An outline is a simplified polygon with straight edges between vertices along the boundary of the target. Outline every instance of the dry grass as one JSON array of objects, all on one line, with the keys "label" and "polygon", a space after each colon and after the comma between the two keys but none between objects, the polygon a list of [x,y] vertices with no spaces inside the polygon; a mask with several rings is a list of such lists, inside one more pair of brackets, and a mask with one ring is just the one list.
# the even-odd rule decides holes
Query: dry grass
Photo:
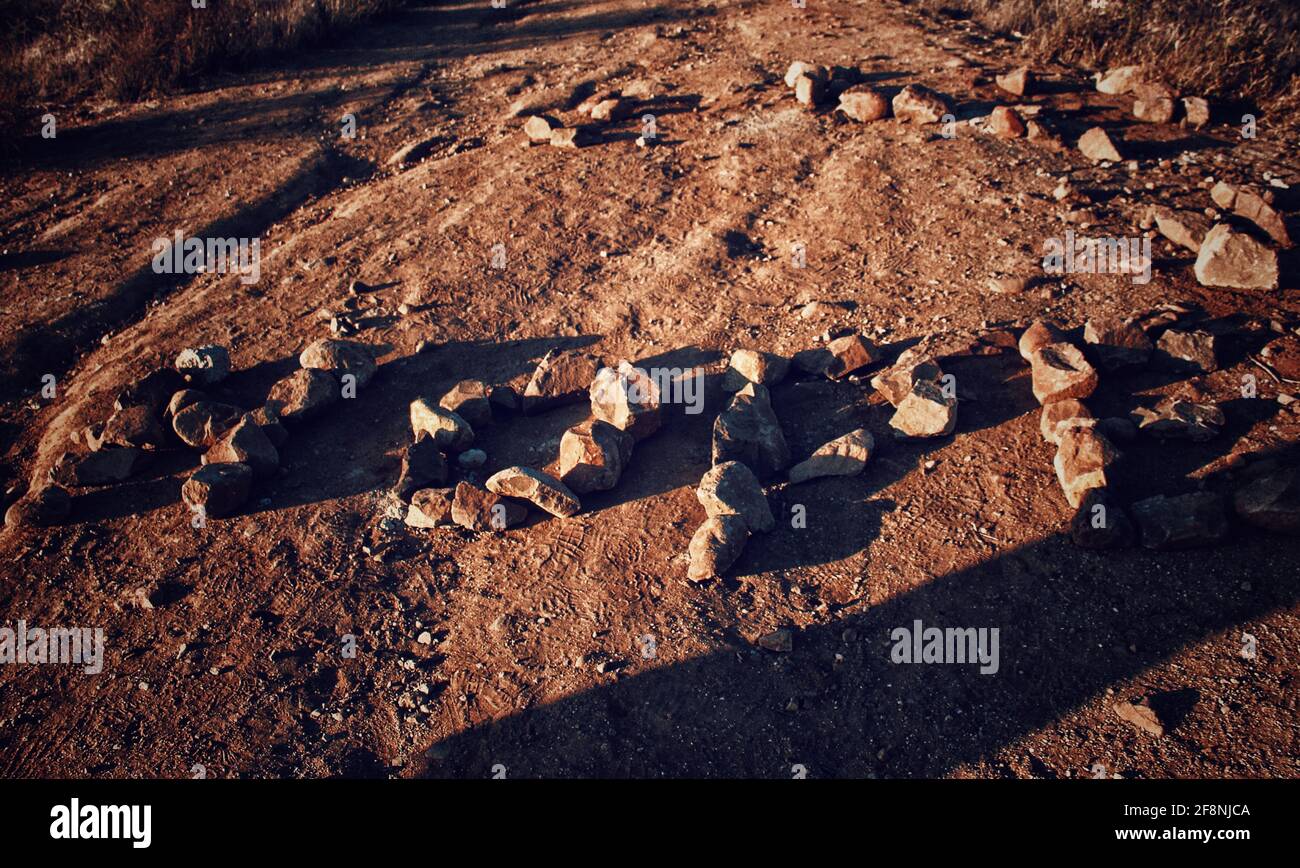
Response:
[{"label": "dry grass", "polygon": [[194,9],[189,0],[0,0],[0,114],[19,115],[30,121],[27,110],[89,97],[132,99],[178,86],[214,70],[238,69],[267,54],[320,41],[363,18],[401,5],[402,0],[207,0],[205,9]]},{"label": "dry grass", "polygon": [[1297,95],[1297,73],[1300,69],[1300,5],[1293,0],[919,0],[919,5],[930,12],[968,15],[998,33],[1023,33],[1030,57],[1092,68],[1143,63],[1186,93],[1267,103]]}]

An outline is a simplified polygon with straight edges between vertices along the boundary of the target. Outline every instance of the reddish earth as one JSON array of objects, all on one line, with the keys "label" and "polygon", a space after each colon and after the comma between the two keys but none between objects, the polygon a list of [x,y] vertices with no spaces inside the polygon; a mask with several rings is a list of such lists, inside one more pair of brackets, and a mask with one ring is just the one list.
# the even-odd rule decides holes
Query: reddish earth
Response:
[{"label": "reddish earth", "polygon": [[[963,122],[1012,101],[991,79],[1021,62],[1014,45],[959,22],[922,20],[901,3],[679,5],[612,0],[518,4],[506,11],[467,1],[413,9],[352,34],[343,44],[151,103],[69,109],[54,140],[32,139],[0,181],[0,343],[6,507],[68,447],[73,432],[108,415],[115,392],[198,343],[227,344],[236,367],[225,395],[256,407],[308,342],[329,333],[315,311],[342,308],[353,278],[382,287],[361,298],[357,339],[386,347],[375,382],[285,443],[282,475],[259,486],[247,511],[194,529],[179,491],[198,454],[177,448],[127,484],[78,491],[66,525],[0,534],[0,624],[102,626],[107,637],[103,675],[57,666],[0,666],[0,774],[7,776],[213,776],[793,776],[1069,777],[1232,777],[1300,774],[1300,546],[1239,523],[1221,546],[1184,552],[1076,548],[1023,360],[1006,343],[1039,316],[1080,329],[1089,316],[1142,314],[1174,301],[1223,338],[1222,370],[1193,380],[1152,372],[1104,377],[1093,409],[1112,416],[1154,396],[1188,391],[1222,403],[1229,424],[1214,441],[1125,446],[1122,496],[1234,489],[1240,455],[1295,454],[1300,417],[1275,402],[1281,384],[1252,362],[1268,346],[1277,376],[1300,381],[1297,274],[1288,256],[1278,292],[1207,289],[1195,283],[1189,257],[1157,237],[1155,279],[1142,286],[1118,275],[1043,277],[1041,245],[1067,229],[1127,237],[1149,203],[1208,207],[1207,177],[1258,182],[1266,170],[1295,186],[1295,133],[1261,116],[1259,137],[1134,122],[1078,70],[1046,68],[1047,93],[1025,99],[1070,142],[1094,123],[1120,130],[1139,168],[1093,166],[1075,151],[996,139]],[[553,347],[584,347],[610,361],[708,369],[705,412],[669,407],[663,431],[638,446],[622,482],[569,519],[541,517],[501,534],[383,528],[411,400],[469,378],[520,386]],[[938,334],[963,351],[944,361],[963,398],[954,436],[904,445],[888,436],[889,407],[865,383],[791,378],[772,395],[796,459],[847,429],[869,427],[879,447],[862,475],[768,489],[778,529],[752,540],[726,579],[688,583],[684,551],[704,515],[692,489],[706,470],[726,355],[739,346],[792,354],[837,327],[859,327],[894,355],[917,338]],[[864,125],[798,105],[781,79],[792,59],[855,66],[890,93],[914,81],[948,94],[960,123],[957,137],[889,119]],[[571,122],[586,91],[642,81],[652,98],[581,150],[528,146],[511,103],[530,100]],[[231,275],[157,276],[150,269],[150,242],[180,229],[189,235],[262,237],[261,282],[247,287]],[[890,663],[890,630],[913,623],[999,628],[1001,669]],[[497,419],[479,438],[492,470],[552,461],[560,433],[589,413],[581,404],[535,416]],[[1094,198],[1085,225],[1067,223],[1051,192],[1064,174]],[[1117,717],[1113,704],[1147,696],[1168,725],[1156,738]],[[420,163],[389,165],[400,145],[436,138]],[[794,631],[788,654],[759,648],[756,638],[780,627]],[[990,293],[989,277],[1035,277],[1025,291]],[[645,113],[656,115],[658,145],[635,144]],[[799,315],[815,299],[842,305],[823,318]],[[359,136],[340,138],[340,116],[355,113]],[[1241,397],[1244,374],[1256,374],[1260,398]],[[44,373],[56,375],[56,398],[39,396]],[[1242,657],[1243,632],[1257,638],[1257,656]],[[790,527],[796,504],[807,508],[807,528]]]}]

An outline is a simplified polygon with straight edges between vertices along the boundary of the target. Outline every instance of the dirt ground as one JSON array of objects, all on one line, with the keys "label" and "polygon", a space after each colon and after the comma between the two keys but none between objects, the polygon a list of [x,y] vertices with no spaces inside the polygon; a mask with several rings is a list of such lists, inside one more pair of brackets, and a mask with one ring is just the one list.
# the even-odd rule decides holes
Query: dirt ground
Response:
[{"label": "dirt ground", "polygon": [[[1259,182],[1267,171],[1296,187],[1296,130],[1262,112],[1255,140],[1222,123],[1204,131],[1135,122],[1079,70],[1044,67],[1045,93],[1017,101],[992,80],[1022,62],[1015,45],[960,21],[923,19],[902,3],[538,1],[499,10],[479,1],[416,7],[353,33],[338,45],[150,103],[70,108],[54,140],[30,139],[0,178],[0,439],[7,506],[68,447],[73,432],[108,415],[115,392],[196,344],[226,344],[236,365],[224,395],[252,408],[327,328],[317,309],[343,310],[354,278],[381,287],[354,300],[360,340],[386,348],[374,383],[284,444],[281,476],[259,485],[246,512],[194,528],[179,491],[198,454],[178,448],[128,484],[78,491],[67,525],[0,533],[0,623],[102,626],[108,647],[102,675],[52,665],[0,667],[0,774],[9,777],[635,776],[1284,777],[1300,775],[1300,546],[1238,523],[1224,545],[1186,552],[1078,549],[1015,335],[1039,316],[1080,329],[1089,316],[1141,314],[1172,303],[1222,337],[1222,370],[1193,380],[1150,371],[1103,378],[1093,409],[1113,416],[1160,395],[1191,393],[1222,403],[1229,423],[1214,441],[1128,444],[1118,486],[1126,498],[1234,488],[1243,454],[1295,454],[1300,417],[1276,402],[1280,384],[1252,362],[1267,347],[1278,375],[1300,381],[1300,296],[1291,256],[1276,293],[1199,287],[1188,255],[1157,237],[1155,278],[1142,286],[1119,274],[1043,278],[1042,242],[1067,230],[1128,237],[1150,203],[1207,207],[1206,178]],[[554,347],[583,347],[607,360],[708,371],[704,413],[668,405],[663,431],[638,446],[623,480],[568,520],[540,516],[501,534],[390,528],[397,455],[410,438],[407,404],[469,378],[523,387],[538,359]],[[867,426],[879,448],[862,475],[768,489],[778,529],[753,539],[726,579],[688,583],[685,550],[704,513],[692,490],[709,465],[709,428],[724,402],[720,373],[736,347],[792,354],[840,327],[859,328],[891,354],[927,335],[947,340],[962,403],[953,437],[894,443],[887,404],[865,382],[792,377],[772,395],[796,459],[837,434]],[[798,105],[781,79],[794,59],[852,66],[888,90],[920,82],[952,98],[959,134],[888,119],[865,125]],[[540,106],[570,121],[588,92],[635,83],[647,95],[634,115],[581,150],[528,146],[512,104]],[[1031,105],[1069,142],[1095,123],[1120,131],[1138,166],[1094,166],[1077,152],[994,138],[965,122],[1016,101]],[[180,229],[188,235],[261,237],[261,278],[154,275],[149,244]],[[1001,669],[890,663],[890,631],[914,622],[1000,629]],[[589,415],[580,404],[534,416],[498,418],[479,438],[493,470],[551,462],[563,430]],[[1112,704],[1146,696],[1170,725],[1156,738],[1117,718]],[[1091,214],[1072,224],[1051,193],[1064,175],[1091,197]],[[781,627],[794,631],[788,654],[758,647],[757,637]],[[1036,277],[1023,292],[991,293],[990,276]],[[418,163],[390,163],[399,146],[432,140]],[[643,114],[655,115],[657,144],[638,147]],[[812,300],[836,303],[825,316],[800,314]],[[1259,398],[1240,396],[1245,374],[1257,375]],[[57,397],[39,395],[43,374],[56,376]],[[357,137],[340,136],[344,113],[356,116]]]}]

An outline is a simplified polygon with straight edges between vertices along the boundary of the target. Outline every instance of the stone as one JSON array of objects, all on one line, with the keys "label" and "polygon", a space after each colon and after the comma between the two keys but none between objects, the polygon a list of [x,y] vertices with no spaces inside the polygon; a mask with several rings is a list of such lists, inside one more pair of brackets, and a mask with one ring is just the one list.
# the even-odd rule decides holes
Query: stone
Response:
[{"label": "stone", "polygon": [[1122,320],[1116,317],[1089,318],[1085,326],[1084,340],[1090,347],[1102,368],[1107,371],[1115,371],[1130,367],[1146,365],[1152,355],[1153,344],[1144,331],[1131,320]]},{"label": "stone", "polygon": [[289,434],[274,409],[264,406],[244,414],[242,419],[251,421],[260,427],[268,439],[278,451],[288,439]]},{"label": "stone", "polygon": [[879,350],[868,340],[860,334],[855,333],[834,339],[827,343],[826,349],[832,357],[824,373],[832,379],[842,379],[878,361],[880,357]]},{"label": "stone", "polygon": [[716,465],[704,474],[696,490],[696,496],[710,518],[724,515],[741,517],[750,532],[770,532],[775,526],[775,520],[759,481],[745,464],[735,461],[729,461]]},{"label": "stone", "polygon": [[97,451],[79,456],[64,452],[49,472],[49,482],[68,487],[102,486],[121,482],[129,478],[143,468],[149,460],[149,454],[136,447],[126,447],[108,446]]},{"label": "stone", "polygon": [[210,386],[219,383],[229,375],[231,368],[231,363],[228,351],[225,347],[218,345],[206,345],[182,350],[174,362],[175,369],[186,381],[199,386]]},{"label": "stone", "polygon": [[1300,534],[1300,472],[1294,467],[1285,467],[1262,474],[1246,483],[1234,493],[1233,506],[1235,513],[1246,523],[1269,531],[1294,535]]},{"label": "stone", "polygon": [[1230,288],[1275,290],[1278,286],[1279,268],[1277,253],[1244,233],[1235,231],[1227,224],[1220,223],[1212,227],[1203,239],[1193,270],[1199,283],[1205,286]]},{"label": "stone", "polygon": [[1036,399],[1042,404],[1071,398],[1083,399],[1091,395],[1098,385],[1099,380],[1096,370],[1089,364],[1081,351],[1072,344],[1062,342],[1047,345],[1037,350],[1031,358],[1032,388]]},{"label": "stone", "polygon": [[1155,408],[1139,407],[1130,414],[1131,420],[1139,432],[1161,439],[1185,439],[1197,442],[1203,442],[1217,437],[1227,420],[1222,410],[1214,404],[1199,404],[1191,401],[1170,397],[1159,402]]},{"label": "stone", "polygon": [[50,527],[59,524],[70,515],[72,508],[72,498],[66,490],[57,485],[47,485],[26,494],[10,505],[5,514],[5,527]]},{"label": "stone", "polygon": [[802,74],[795,79],[794,91],[796,99],[800,104],[811,107],[821,104],[825,101],[827,89],[827,83],[825,79],[814,77],[806,74]]},{"label": "stone", "polygon": [[991,112],[988,124],[988,130],[999,138],[1008,139],[1018,138],[1026,134],[1025,124],[1017,112],[1007,106],[997,106]]},{"label": "stone", "polygon": [[444,485],[448,474],[445,457],[439,449],[433,437],[426,433],[421,433],[416,441],[405,448],[402,454],[399,476],[394,488],[394,493],[404,502],[408,502],[417,490]]},{"label": "stone", "polygon": [[1207,100],[1199,97],[1184,97],[1182,101],[1184,114],[1187,124],[1192,127],[1198,129],[1205,127],[1211,122],[1211,109]]},{"label": "stone", "polygon": [[544,511],[554,516],[563,518],[575,515],[581,510],[581,504],[576,495],[559,480],[541,471],[520,466],[513,466],[502,470],[487,479],[486,485],[489,491],[505,497],[510,497],[529,501]]},{"label": "stone", "polygon": [[462,481],[456,486],[450,510],[451,519],[455,524],[473,531],[501,531],[522,523],[527,517],[528,510],[526,505],[516,500],[500,496],[467,482]]},{"label": "stone", "polygon": [[1145,80],[1143,69],[1140,65],[1129,65],[1110,69],[1098,79],[1096,86],[1098,92],[1111,95],[1118,95],[1132,92],[1137,86]]},{"label": "stone", "polygon": [[824,375],[834,359],[833,355],[824,348],[813,348],[796,352],[791,361],[794,368],[802,373],[812,375]]},{"label": "stone", "polygon": [[1122,506],[1115,502],[1105,488],[1093,488],[1085,491],[1078,508],[1071,521],[1070,534],[1074,544],[1083,548],[1099,550],[1108,550],[1127,547],[1132,544],[1136,534],[1135,529]]},{"label": "stone", "polygon": [[546,144],[550,142],[553,129],[552,121],[545,116],[533,115],[524,122],[524,131],[530,142],[534,144]]},{"label": "stone", "polygon": [[1158,368],[1179,373],[1209,373],[1218,369],[1217,348],[1217,341],[1214,335],[1205,331],[1174,329],[1166,329],[1157,342],[1153,362]]},{"label": "stone", "polygon": [[784,80],[787,87],[794,88],[799,77],[805,75],[811,77],[824,79],[829,76],[825,67],[801,61],[793,61],[787,70]]},{"label": "stone", "polygon": [[252,468],[243,463],[208,463],[195,471],[182,487],[182,498],[192,511],[213,518],[220,518],[233,514],[246,502],[250,494],[254,475]]},{"label": "stone", "polygon": [[596,418],[630,434],[637,441],[643,440],[658,430],[662,421],[659,385],[645,371],[622,361],[617,369],[602,367],[591,382],[589,393],[592,412]]},{"label": "stone", "polygon": [[591,118],[596,121],[616,123],[626,119],[631,116],[634,110],[634,102],[617,98],[610,98],[602,100],[592,107],[590,114]]},{"label": "stone", "polygon": [[1066,340],[1064,333],[1054,323],[1039,320],[1032,323],[1019,339],[1018,349],[1023,359],[1028,362],[1032,362],[1033,355],[1040,349],[1051,344],[1061,343]]},{"label": "stone", "polygon": [[168,418],[172,418],[179,412],[187,407],[202,401],[211,401],[210,397],[203,391],[192,389],[183,389],[175,392],[168,401],[164,415]]},{"label": "stone", "polygon": [[862,86],[855,86],[841,92],[836,110],[855,121],[862,122],[869,122],[881,119],[887,116],[890,110],[890,103],[883,94],[873,88]]},{"label": "stone", "polygon": [[1108,417],[1098,421],[1096,426],[1099,432],[1115,443],[1130,443],[1136,440],[1138,432],[1135,424],[1130,419],[1119,417]]},{"label": "stone", "polygon": [[1145,122],[1166,124],[1172,122],[1176,109],[1175,94],[1164,85],[1151,83],[1141,83],[1133,90],[1136,97],[1132,112],[1135,118]]},{"label": "stone", "polygon": [[912,438],[922,438],[946,436],[956,430],[958,398],[948,390],[931,381],[919,380],[914,383],[910,392],[899,404],[889,423],[897,436]]},{"label": "stone", "polygon": [[1167,239],[1193,252],[1199,252],[1203,238],[1207,235],[1211,227],[1211,222],[1203,213],[1193,211],[1157,208],[1154,216],[1156,228]]},{"label": "stone", "polygon": [[581,401],[586,397],[601,365],[597,358],[588,354],[575,351],[551,351],[540,361],[524,391],[522,402],[524,412],[530,414]]},{"label": "stone", "polygon": [[938,384],[943,376],[942,370],[933,357],[915,349],[905,350],[892,367],[873,376],[871,380],[871,386],[884,397],[895,408],[910,394],[915,383],[923,380]]},{"label": "stone", "polygon": [[476,469],[485,465],[488,457],[485,451],[478,449],[470,449],[460,453],[457,457],[457,464],[462,468],[470,470]]},{"label": "stone", "polygon": [[489,403],[503,413],[516,413],[522,408],[522,401],[517,391],[511,386],[502,384],[490,386],[488,390],[488,397]]},{"label": "stone", "polygon": [[1044,440],[1054,445],[1059,445],[1059,430],[1061,425],[1069,423],[1087,421],[1095,421],[1091,411],[1080,401],[1073,399],[1067,399],[1043,405],[1040,418],[1040,430]]},{"label": "stone", "polygon": [[347,383],[344,377],[350,375],[355,378],[355,387],[364,388],[377,372],[374,351],[370,346],[359,342],[327,338],[318,340],[309,345],[299,356],[299,362],[302,368],[323,370],[334,374],[345,387]]},{"label": "stone", "polygon": [[412,493],[404,522],[410,527],[426,529],[453,524],[451,513],[454,491],[449,488],[423,488]]},{"label": "stone", "polygon": [[1119,702],[1114,704],[1112,708],[1117,717],[1136,728],[1157,738],[1163,737],[1165,728],[1156,712],[1150,706],[1143,704],[1135,704],[1128,702]]},{"label": "stone", "polygon": [[1096,162],[1107,161],[1118,164],[1123,159],[1115,143],[1107,132],[1099,127],[1093,127],[1084,133],[1078,143],[1078,149],[1086,157]]},{"label": "stone", "polygon": [[712,463],[716,465],[729,461],[742,461],[759,477],[763,478],[779,472],[789,464],[790,457],[789,448],[780,425],[771,407],[769,394],[764,386],[750,383],[734,395],[728,406],[715,420],[712,433]]},{"label": "stone", "polygon": [[439,406],[459,415],[474,427],[486,426],[492,422],[491,403],[488,398],[488,386],[480,380],[462,380],[454,385],[439,401]]},{"label": "stone", "polygon": [[589,128],[579,126],[575,127],[561,128],[552,130],[549,142],[551,146],[560,148],[575,149],[588,146],[596,141],[597,135]]},{"label": "stone", "polygon": [[1020,67],[1008,73],[995,75],[995,83],[1000,89],[1017,96],[1025,96],[1031,94],[1036,83],[1035,77],[1032,71],[1025,67]]},{"label": "stone", "polygon": [[690,542],[688,550],[689,557],[688,578],[693,581],[700,581],[721,575],[732,566],[741,554],[750,535],[750,531],[744,518],[738,515],[718,515],[707,519],[695,532]]},{"label": "stone", "polygon": [[156,415],[167,406],[168,400],[179,390],[184,388],[185,378],[174,369],[162,368],[151,372],[139,380],[129,385],[116,396],[113,409],[120,411],[129,407],[144,406],[148,408]]},{"label": "stone", "polygon": [[290,424],[299,424],[320,416],[327,408],[342,399],[341,384],[333,374],[325,369],[300,368],[288,376],[274,384],[270,391],[266,406],[275,413],[278,418]]},{"label": "stone", "polygon": [[793,635],[791,630],[782,628],[760,635],[757,639],[757,644],[763,649],[778,653],[791,653],[793,646]]},{"label": "stone", "polygon": [[1248,186],[1236,186],[1219,181],[1210,190],[1212,200],[1221,208],[1253,222],[1283,248],[1291,248],[1292,242],[1282,214],[1272,207],[1265,195]]},{"label": "stone", "polygon": [[1109,441],[1094,428],[1082,427],[1058,426],[1059,445],[1054,460],[1054,468],[1060,485],[1071,507],[1078,508],[1088,490],[1107,487],[1109,470],[1119,457],[1119,453]]},{"label": "stone", "polygon": [[783,380],[789,371],[789,360],[779,355],[748,349],[741,349],[733,352],[723,379],[723,390],[730,392],[737,392],[748,383],[757,383],[770,388]]},{"label": "stone", "polygon": [[893,98],[892,103],[893,114],[901,122],[909,122],[921,124],[936,123],[940,122],[944,116],[950,114],[948,103],[942,95],[921,85],[908,85]]},{"label": "stone", "polygon": [[471,425],[456,413],[431,404],[428,399],[421,397],[411,402],[409,410],[411,424],[414,438],[418,440],[422,433],[427,433],[432,439],[437,449],[449,452],[461,452],[472,447],[475,437],[475,433]]},{"label": "stone", "polygon": [[816,449],[809,458],[795,465],[789,472],[789,481],[793,485],[824,476],[849,476],[861,473],[874,450],[874,439],[866,429],[857,429],[830,441]]},{"label": "stone", "polygon": [[1174,497],[1159,495],[1134,503],[1130,510],[1141,531],[1142,544],[1148,548],[1159,550],[1178,550],[1213,545],[1227,538],[1229,527],[1224,501],[1219,495],[1211,492],[1198,492]]},{"label": "stone", "polygon": [[102,445],[131,446],[152,449],[164,448],[167,444],[166,435],[156,416],[156,409],[150,406],[142,404],[120,408],[108,420],[99,439]]},{"label": "stone", "polygon": [[266,478],[275,475],[279,468],[279,453],[260,426],[250,419],[244,417],[202,456],[203,464],[234,463],[248,465],[256,478]]},{"label": "stone", "polygon": [[614,488],[630,460],[635,440],[631,434],[599,419],[585,421],[565,431],[560,440],[558,470],[560,481],[578,495]]}]

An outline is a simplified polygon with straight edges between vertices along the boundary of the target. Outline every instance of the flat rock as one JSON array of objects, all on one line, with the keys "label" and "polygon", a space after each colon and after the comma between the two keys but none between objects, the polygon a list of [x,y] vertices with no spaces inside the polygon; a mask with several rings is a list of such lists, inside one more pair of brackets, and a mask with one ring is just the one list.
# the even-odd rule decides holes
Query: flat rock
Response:
[{"label": "flat rock", "polygon": [[832,440],[816,449],[809,458],[795,465],[789,472],[789,482],[795,484],[826,476],[849,476],[861,473],[874,450],[874,439],[866,429],[857,429]]},{"label": "flat rock", "polygon": [[358,342],[327,338],[318,340],[309,345],[299,356],[299,361],[302,368],[323,370],[332,373],[341,380],[346,375],[354,375],[357,388],[363,388],[371,381],[378,369],[374,355],[374,349],[369,345]]},{"label": "flat rock", "polygon": [[575,351],[551,351],[540,361],[524,391],[522,402],[524,412],[530,414],[581,401],[588,396],[589,390],[601,366],[600,361],[592,355]]},{"label": "flat rock", "polygon": [[210,386],[219,383],[229,375],[231,368],[231,363],[228,350],[224,347],[217,344],[183,349],[174,362],[175,369],[185,380],[198,386]]},{"label": "flat rock", "polygon": [[1071,522],[1070,533],[1073,543],[1079,547],[1098,550],[1108,550],[1127,547],[1132,544],[1136,534],[1135,528],[1124,510],[1109,494],[1106,489],[1095,488],[1086,490]]},{"label": "flat rock", "polygon": [[59,524],[70,515],[72,508],[72,498],[66,490],[57,485],[46,485],[25,495],[10,505],[5,514],[5,527],[51,527]]},{"label": "flat rock", "polygon": [[761,385],[750,383],[734,395],[728,406],[715,420],[712,435],[712,463],[716,465],[729,461],[742,461],[760,478],[780,472],[790,463],[789,448],[778,420],[771,407],[768,391]]},{"label": "flat rock", "polygon": [[915,382],[907,395],[899,404],[889,423],[899,437],[917,438],[947,436],[956,429],[958,398],[932,381],[920,380]]},{"label": "flat rock", "polygon": [[1293,535],[1300,534],[1300,472],[1294,467],[1286,467],[1261,475],[1246,483],[1235,492],[1233,500],[1234,511],[1244,522],[1266,530]]},{"label": "flat rock", "polygon": [[208,517],[219,518],[233,514],[246,502],[250,494],[254,475],[252,468],[243,463],[208,463],[195,471],[182,487],[182,498],[192,511],[201,512]]},{"label": "flat rock", "polygon": [[643,370],[622,361],[617,369],[602,367],[591,382],[589,394],[592,413],[596,418],[630,434],[638,442],[659,430],[662,419],[659,385]]},{"label": "flat rock", "polygon": [[1060,485],[1071,507],[1079,508],[1088,489],[1107,488],[1110,469],[1120,455],[1107,438],[1091,427],[1081,427],[1059,426],[1058,431],[1058,447],[1053,464]]},{"label": "flat rock", "polygon": [[470,379],[458,382],[438,401],[441,407],[457,414],[476,428],[490,424],[492,420],[492,406],[488,396],[488,387],[483,381]]},{"label": "flat rock", "polygon": [[234,463],[247,465],[252,471],[255,478],[266,478],[275,475],[279,468],[279,455],[275,447],[260,426],[251,419],[244,417],[216,443],[206,451],[202,458],[203,464]]},{"label": "flat rock", "polygon": [[557,517],[570,517],[581,511],[581,504],[576,495],[559,480],[541,471],[521,466],[513,466],[499,471],[487,480],[486,485],[489,491],[500,495],[529,501],[546,512]]},{"label": "flat rock", "polygon": [[1174,497],[1159,495],[1134,503],[1131,508],[1131,512],[1141,531],[1142,544],[1148,548],[1159,550],[1178,550],[1213,545],[1227,538],[1229,527],[1224,501],[1220,496],[1211,492],[1198,492]]},{"label": "flat rock", "polygon": [[558,468],[560,479],[569,489],[579,495],[614,488],[630,460],[635,440],[631,434],[599,419],[585,421],[565,431],[560,441]]},{"label": "flat rock", "polygon": [[418,441],[422,433],[427,433],[432,439],[437,449],[449,452],[460,452],[470,448],[476,436],[471,424],[456,413],[432,404],[429,399],[421,397],[411,402],[409,410],[410,420],[414,438]]},{"label": "flat rock", "polygon": [[750,349],[739,349],[732,353],[723,381],[723,389],[729,392],[737,392],[749,382],[760,384],[770,388],[783,380],[789,371],[789,360],[779,355]]},{"label": "flat rock", "polygon": [[696,496],[710,518],[720,516],[740,516],[750,532],[770,532],[775,526],[775,520],[759,481],[745,464],[733,460],[716,465],[704,474],[696,490]]},{"label": "flat rock", "polygon": [[426,488],[413,491],[404,521],[410,527],[426,529],[453,524],[451,513],[454,491],[449,488]]},{"label": "flat rock", "polygon": [[1166,330],[1157,341],[1153,362],[1158,368],[1179,373],[1209,373],[1218,369],[1217,340],[1213,334],[1199,330],[1171,329]]},{"label": "flat rock", "polygon": [[1141,328],[1133,322],[1115,317],[1089,318],[1085,326],[1084,338],[1101,367],[1107,371],[1115,371],[1130,367],[1146,366],[1154,349],[1151,340]]},{"label": "flat rock", "polygon": [[1156,712],[1146,704],[1135,704],[1125,701],[1116,703],[1111,707],[1117,717],[1139,730],[1158,738],[1163,737],[1165,728]]},{"label": "flat rock", "polygon": [[695,532],[690,542],[688,551],[690,562],[687,575],[691,581],[700,581],[721,575],[732,566],[742,553],[750,534],[745,518],[737,515],[719,515],[707,519]]},{"label": "flat rock", "polygon": [[1099,379],[1096,371],[1078,348],[1071,344],[1062,342],[1045,346],[1036,351],[1031,359],[1032,386],[1035,397],[1041,405],[1071,398],[1082,399],[1091,395],[1098,385]]},{"label": "flat rock", "polygon": [[307,368],[300,368],[278,382],[271,388],[266,405],[282,420],[292,424],[299,424],[319,416],[329,407],[342,399],[341,384],[333,373],[326,370]]},{"label": "flat rock", "polygon": [[393,491],[403,501],[407,503],[417,490],[443,485],[447,480],[447,466],[445,457],[438,448],[434,438],[427,433],[422,432],[416,441],[405,448],[402,454],[399,476]]},{"label": "flat rock", "polygon": [[1272,206],[1265,194],[1249,186],[1232,185],[1219,180],[1211,189],[1210,194],[1213,201],[1221,208],[1253,222],[1283,248],[1290,248],[1293,243],[1286,226],[1285,219],[1281,213]]},{"label": "flat rock", "polygon": [[526,504],[494,493],[462,480],[456,487],[450,511],[451,518],[455,524],[473,531],[493,531],[498,532],[522,523],[527,517],[528,509]]},{"label": "flat rock", "polygon": [[1093,127],[1084,133],[1078,142],[1078,149],[1086,157],[1096,162],[1107,161],[1118,164],[1123,159],[1114,141],[1108,133],[1100,127]]},{"label": "flat rock", "polygon": [[1203,213],[1182,209],[1156,208],[1154,219],[1158,232],[1170,241],[1195,253],[1199,253],[1202,241],[1211,229],[1211,221]]},{"label": "flat rock", "polygon": [[1203,286],[1272,290],[1278,288],[1279,268],[1277,253],[1244,233],[1235,231],[1227,224],[1220,223],[1214,226],[1203,239],[1194,268],[1195,277]]},{"label": "flat rock", "polygon": [[923,124],[940,122],[945,115],[950,114],[949,105],[943,96],[932,90],[920,85],[908,85],[893,98],[892,103],[893,114],[899,121]]},{"label": "flat rock", "polygon": [[1162,399],[1154,408],[1139,407],[1129,415],[1139,432],[1161,439],[1183,439],[1201,442],[1216,438],[1227,421],[1223,412],[1217,405],[1197,403],[1173,397]]}]

